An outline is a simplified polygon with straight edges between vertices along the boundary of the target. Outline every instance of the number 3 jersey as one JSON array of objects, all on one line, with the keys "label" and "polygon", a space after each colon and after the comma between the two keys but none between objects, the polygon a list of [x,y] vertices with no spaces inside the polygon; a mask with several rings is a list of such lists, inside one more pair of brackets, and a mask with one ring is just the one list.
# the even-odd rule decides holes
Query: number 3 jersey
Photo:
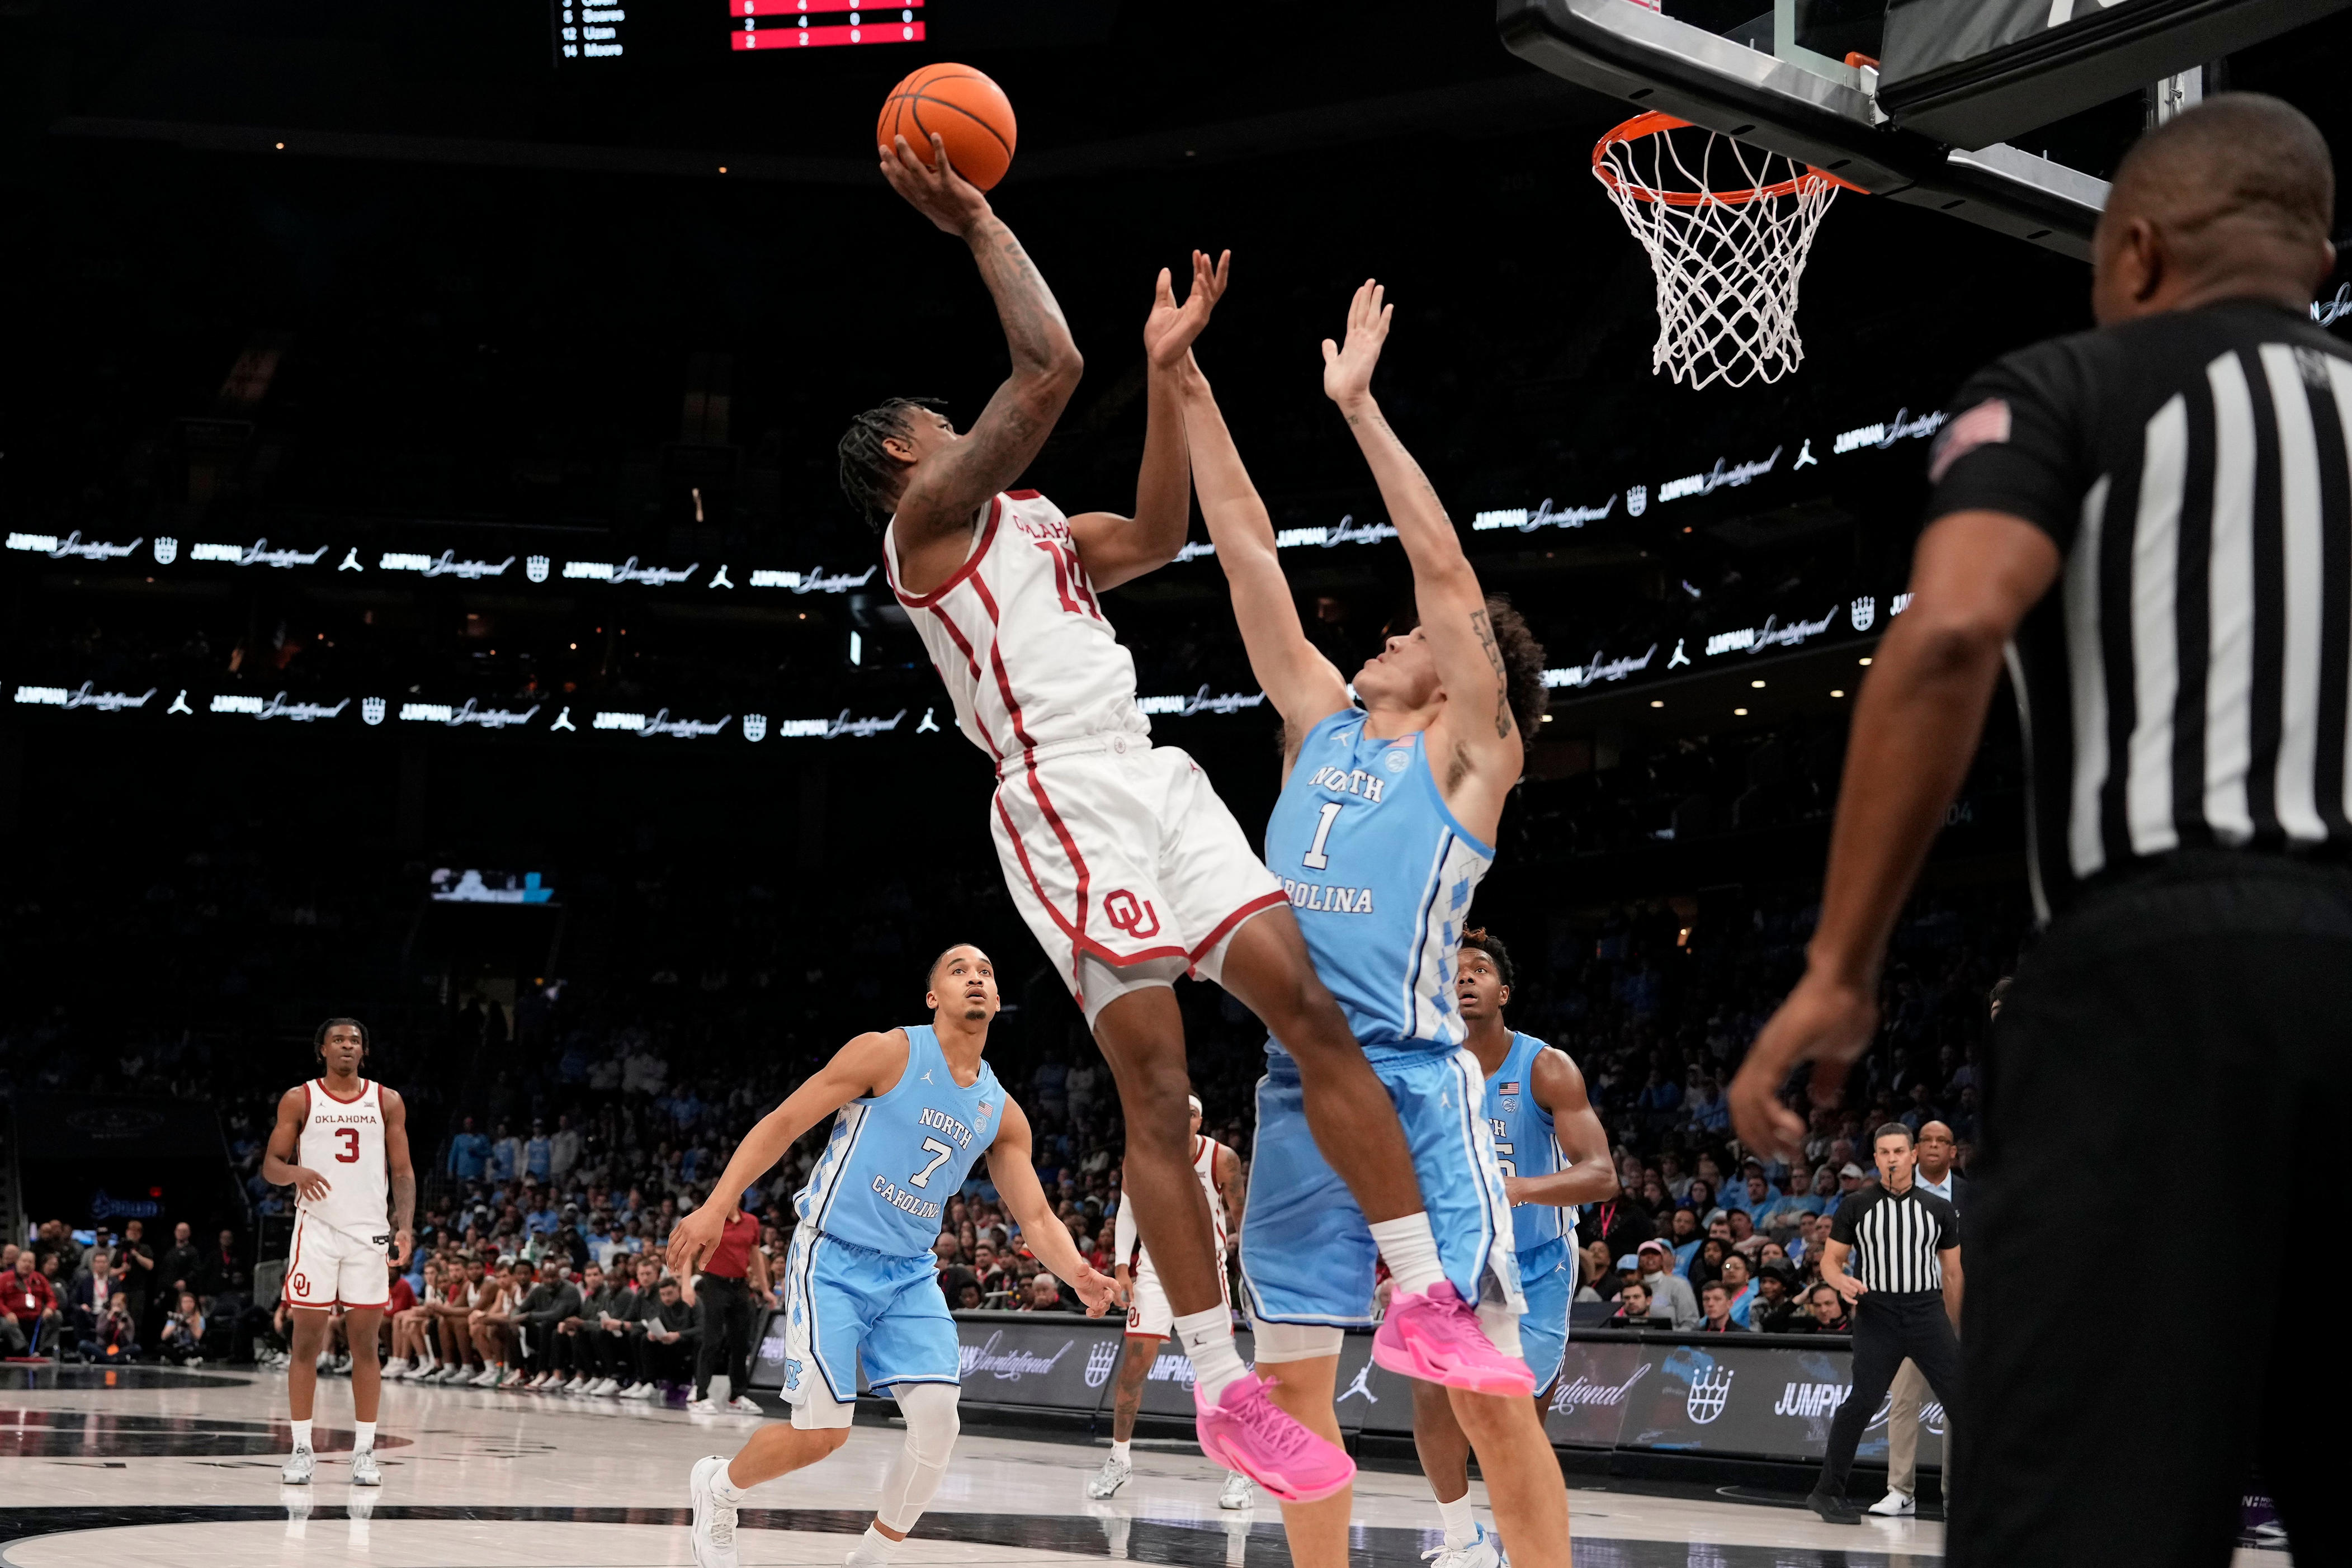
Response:
[{"label": "number 3 jersey", "polygon": [[1316,967],[1362,1046],[1452,1051],[1465,1037],[1454,992],[1457,948],[1475,887],[1493,861],[1493,849],[1461,827],[1439,793],[1421,732],[1388,741],[1366,735],[1366,713],[1352,708],[1337,711],[1309,729],[1268,824],[1266,861],[1287,892]]},{"label": "number 3 jersey", "polygon": [[824,1235],[885,1254],[912,1257],[929,1254],[939,1236],[947,1201],[960,1191],[971,1167],[992,1142],[1008,1100],[991,1067],[982,1062],[978,1079],[969,1087],[957,1085],[931,1026],[906,1026],[909,1047],[906,1068],[888,1093],[853,1100],[840,1109],[828,1144],[795,1199],[795,1213]]},{"label": "number 3 jersey", "polygon": [[325,1198],[316,1204],[298,1197],[297,1215],[341,1231],[373,1239],[388,1234],[388,1176],[381,1085],[363,1079],[359,1094],[348,1100],[337,1099],[320,1078],[302,1086],[309,1104],[298,1140],[296,1163],[324,1175],[331,1187]]}]

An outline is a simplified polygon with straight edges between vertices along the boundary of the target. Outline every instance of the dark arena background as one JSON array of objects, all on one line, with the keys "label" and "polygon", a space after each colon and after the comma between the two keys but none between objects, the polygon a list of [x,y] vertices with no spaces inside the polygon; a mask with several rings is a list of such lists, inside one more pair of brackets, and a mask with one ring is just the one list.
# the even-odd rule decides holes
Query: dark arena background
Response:
[{"label": "dark arena background", "polygon": [[[1374,390],[1443,499],[1482,585],[1509,597],[1545,647],[1549,701],[1471,914],[1516,956],[1510,1021],[1579,1063],[1624,1188],[1578,1222],[1584,1289],[1546,1426],[1568,1475],[1576,1560],[1598,1565],[1870,1563],[1942,1557],[1941,1405],[1920,1414],[1916,1509],[1842,1530],[1801,1508],[1850,1373],[1844,1328],[1767,1307],[1819,1273],[1822,1213],[1869,1180],[1872,1127],[1941,1121],[1973,1159],[1990,994],[2031,944],[2024,750],[2008,687],[1892,941],[1874,1040],[1798,1158],[1748,1171],[1724,1096],[1753,1038],[1804,967],[1856,697],[1906,594],[1932,447],[1962,380],[1999,353],[2090,324],[2086,260],[1920,201],[1842,191],[1801,272],[1802,363],[1780,380],[1696,390],[1653,372],[1654,272],[1591,171],[1595,138],[1642,106],[1554,70],[1479,4],[1157,7],[1113,0],[952,0],[856,14],[845,0],[418,0],[401,5],[0,2],[0,279],[14,304],[0,395],[0,1225],[48,1286],[0,1384],[0,1561],[688,1563],[687,1467],[782,1415],[784,1327],[763,1301],[742,1412],[672,1380],[634,1403],[537,1375],[385,1383],[381,1491],[346,1488],[351,1384],[320,1377],[318,1486],[283,1489],[292,1192],[261,1174],[279,1095],[315,1074],[321,1019],[365,1021],[367,1071],[405,1101],[421,1257],[654,1260],[749,1128],[856,1033],[919,1020],[931,955],[969,941],[992,956],[1003,1002],[987,1058],[1031,1118],[1047,1200],[1108,1271],[1125,1132],[1115,1088],[1065,984],[1009,899],[988,831],[992,785],[835,473],[849,418],[892,395],[935,395],[961,429],[1004,375],[1004,340],[967,255],[885,186],[868,130],[893,81],[946,59],[991,74],[1019,111],[1019,150],[991,200],[1055,290],[1087,369],[1024,484],[1074,511],[1132,508],[1148,399],[1139,329],[1158,269],[1230,247],[1233,283],[1197,349],[1271,516],[1309,638],[1348,672],[1412,620],[1412,578],[1375,485],[1318,380],[1355,285],[1378,277],[1397,311]],[[937,1248],[962,1350],[964,1437],[903,1563],[1289,1563],[1276,1503],[1220,1509],[1179,1354],[1146,1383],[1131,1486],[1107,1501],[1086,1495],[1111,1429],[1118,1322],[1066,1315],[977,1170]],[[1198,509],[1181,557],[1100,601],[1134,659],[1154,742],[1189,752],[1255,841],[1280,787],[1279,723],[1250,670]],[[2285,97],[2345,149],[2349,22],[2304,5],[2296,26],[2147,68],[2013,142],[2103,179],[2149,121],[2163,72]],[[1340,1367],[1359,1562],[1402,1568],[1447,1548],[1412,1444],[1411,1389],[1351,1335]],[[739,1541],[758,1563],[830,1563],[858,1539],[900,1438],[874,1396],[839,1456],[756,1493]],[[1178,984],[1204,1131],[1249,1158],[1265,1031],[1213,984]],[[1625,1327],[1621,1283],[1654,1236],[1691,1283],[1786,1274],[1729,1349],[1669,1315]],[[2051,1310],[2097,1321],[2222,1244],[2150,1219],[2103,1261],[2056,1258]],[[779,1276],[829,1117],[744,1198]],[[1771,45],[1760,0],[1666,0],[1664,19]],[[2237,1552],[2287,1560],[2259,1475],[2249,1473]],[[1887,1492],[1888,1426],[1864,1433],[1854,1500]],[[1817,31],[1881,8],[1780,4]],[[2215,1279],[2163,1308],[2231,1311]],[[2347,309],[2341,273],[2313,303],[2329,326]]]}]

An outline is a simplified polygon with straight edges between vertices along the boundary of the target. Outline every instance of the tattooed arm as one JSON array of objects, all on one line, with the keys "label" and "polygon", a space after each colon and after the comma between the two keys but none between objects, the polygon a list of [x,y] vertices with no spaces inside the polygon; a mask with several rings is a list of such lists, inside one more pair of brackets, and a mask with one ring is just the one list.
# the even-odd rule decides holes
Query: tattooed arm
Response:
[{"label": "tattooed arm", "polygon": [[939,137],[933,136],[930,163],[919,159],[901,136],[881,153],[881,170],[895,190],[943,230],[965,239],[995,302],[1012,360],[1012,371],[965,435],[929,452],[909,472],[896,511],[902,549],[966,529],[979,506],[1018,477],[1039,451],[1075,389],[1084,366],[1056,301],[1021,244],[992,211],[983,195],[954,172]]},{"label": "tattooed arm", "polygon": [[1471,830],[1490,837],[1503,800],[1522,769],[1525,749],[1508,704],[1506,668],[1488,617],[1485,595],[1447,513],[1423,472],[1383,417],[1368,386],[1387,334],[1392,308],[1383,304],[1381,286],[1367,280],[1351,300],[1344,345],[1324,341],[1325,392],[1339,407],[1367,459],[1412,566],[1420,620],[1445,692],[1445,703],[1427,739],[1432,760],[1445,757],[1439,779],[1449,803]]}]

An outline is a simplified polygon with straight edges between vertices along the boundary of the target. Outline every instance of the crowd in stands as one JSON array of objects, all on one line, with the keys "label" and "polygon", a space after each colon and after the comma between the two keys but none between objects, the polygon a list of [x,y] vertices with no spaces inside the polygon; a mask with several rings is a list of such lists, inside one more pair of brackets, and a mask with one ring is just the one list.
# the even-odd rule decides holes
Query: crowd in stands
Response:
[{"label": "crowd in stands", "polygon": [[[1108,1266],[1124,1130],[1111,1079],[1054,973],[1013,921],[992,865],[948,868],[920,891],[899,879],[870,880],[817,913],[734,865],[618,850],[568,881],[567,981],[414,994],[385,982],[417,895],[401,868],[370,863],[326,877],[300,851],[233,822],[204,847],[163,860],[129,840],[122,854],[146,879],[40,877],[5,913],[28,958],[85,1003],[28,1005],[21,983],[0,1026],[0,1090],[147,1092],[212,1100],[221,1115],[245,1212],[203,1238],[86,1232],[79,1243],[52,1222],[0,1264],[11,1283],[0,1338],[72,1356],[244,1355],[272,1340],[271,1274],[254,1302],[256,1250],[292,1205],[258,1173],[275,1097],[314,1068],[307,1039],[319,1016],[352,1006],[373,1015],[370,1066],[408,1100],[421,1232],[398,1359],[497,1372],[469,1314],[541,1326],[571,1289],[585,1310],[551,1320],[561,1338],[611,1336],[607,1316],[659,1346],[661,1248],[677,1216],[697,1205],[742,1132],[852,1034],[907,1017],[929,953],[970,933],[999,952],[1006,1010],[990,1041],[991,1062],[1031,1118],[1039,1177],[1082,1252]],[[1727,1285],[1725,1321],[1788,1326],[1811,1312],[1822,1215],[1867,1173],[1860,1131],[1890,1120],[1946,1125],[1964,1173],[1978,1130],[1976,1067],[1989,986],[2011,967],[2028,921],[2021,889],[1998,880],[1933,888],[1914,902],[1890,951],[1880,1040],[1856,1067],[1843,1106],[1817,1112],[1803,1160],[1752,1169],[1732,1137],[1725,1092],[1747,1045],[1800,972],[1815,910],[1809,892],[1725,889],[1570,911],[1480,904],[1479,915],[1517,948],[1522,978],[1507,1016],[1576,1058],[1614,1146],[1623,1194],[1582,1214],[1586,1287],[1611,1313],[1634,1307],[1627,1277],[1644,1276],[1649,1314],[1685,1329],[1707,1317],[1707,1285]],[[983,1181],[957,1199],[936,1246],[942,1291],[960,1308],[1070,1310],[1073,1294],[1041,1269]],[[1206,1131],[1246,1157],[1263,1031],[1213,987],[1179,986]],[[55,936],[78,922],[115,931],[104,962],[165,964],[190,1018],[173,1030],[99,1011],[121,991],[81,972],[96,961]],[[821,1125],[740,1201],[757,1217],[772,1280],[794,1225],[790,1200],[823,1145]],[[1755,760],[1769,737],[1704,770],[1767,790],[1752,811],[1812,810],[1828,752],[1778,774]],[[635,1343],[560,1369],[563,1384],[643,1381]],[[465,1333],[432,1312],[435,1266],[443,1295],[471,1291]],[[558,1373],[499,1334],[510,1382]],[[1629,1263],[1653,1237],[1668,1247],[1673,1284]],[[528,1308],[551,1259],[566,1283]]]}]

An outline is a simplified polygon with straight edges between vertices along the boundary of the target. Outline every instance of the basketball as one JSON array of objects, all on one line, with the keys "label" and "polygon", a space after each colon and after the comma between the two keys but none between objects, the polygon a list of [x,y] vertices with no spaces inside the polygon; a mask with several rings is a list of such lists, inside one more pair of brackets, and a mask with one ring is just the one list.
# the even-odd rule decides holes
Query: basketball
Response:
[{"label": "basketball", "polygon": [[894,136],[904,136],[918,156],[929,163],[929,137],[938,133],[951,164],[960,175],[982,191],[992,189],[1005,174],[1015,149],[1017,128],[1013,110],[1003,90],[987,75],[969,66],[943,63],[922,68],[904,78],[887,97],[877,125],[877,146],[887,153],[892,148]]}]

